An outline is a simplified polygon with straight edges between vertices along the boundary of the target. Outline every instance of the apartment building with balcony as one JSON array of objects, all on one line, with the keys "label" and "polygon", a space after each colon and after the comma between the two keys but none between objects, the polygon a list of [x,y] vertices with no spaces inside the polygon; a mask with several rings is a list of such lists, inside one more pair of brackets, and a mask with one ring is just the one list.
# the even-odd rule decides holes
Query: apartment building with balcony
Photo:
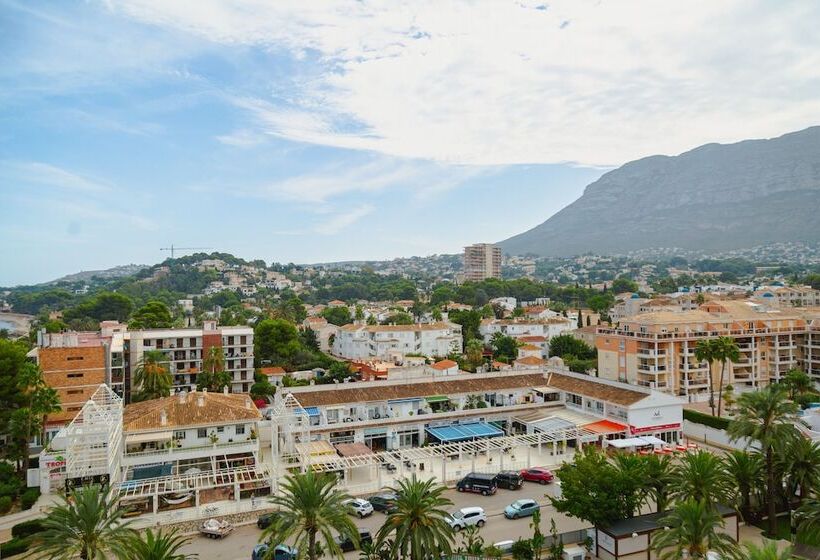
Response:
[{"label": "apartment building with balcony", "polygon": [[470,281],[480,281],[489,278],[501,278],[501,266],[502,258],[501,249],[496,245],[484,243],[470,245],[464,248],[464,255],[463,259],[464,267],[464,279]]},{"label": "apartment building with balcony", "polygon": [[253,328],[245,326],[218,326],[215,321],[205,321],[202,328],[136,330],[124,332],[124,350],[126,361],[126,377],[129,382],[133,373],[147,351],[160,351],[167,357],[169,369],[173,378],[173,387],[178,390],[190,390],[196,388],[196,376],[202,370],[203,360],[213,346],[222,348],[225,370],[232,376],[231,391],[237,393],[248,392],[254,381]]},{"label": "apartment building with balcony", "polygon": [[434,322],[409,325],[369,325],[351,324],[340,327],[334,338],[332,349],[334,355],[351,360],[365,360],[374,358],[395,360],[409,354],[423,355],[429,357],[443,357],[453,353],[462,353],[461,325],[445,322]]},{"label": "apartment building with balcony", "polygon": [[518,339],[525,343],[530,343],[533,337],[542,337],[547,344],[551,337],[570,332],[576,328],[576,322],[566,317],[554,317],[545,319],[529,319],[525,318],[507,319],[485,319],[480,322],[479,331],[485,343],[489,344],[494,334],[498,333]]},{"label": "apartment building with balcony", "polygon": [[820,307],[820,290],[813,289],[811,286],[767,286],[756,290],[754,294],[754,299],[759,302],[775,307],[785,308],[790,307]]},{"label": "apartment building with balcony", "polygon": [[717,381],[719,367],[695,359],[695,348],[700,341],[721,336],[729,336],[735,340],[740,350],[740,361],[727,364],[724,382],[741,390],[761,386],[781,379],[790,368],[802,368],[820,381],[820,309],[775,309],[747,300],[718,300],[705,303],[696,310],[673,312],[667,311],[641,314],[623,319],[616,327],[598,327],[596,341],[598,352],[598,372],[601,377],[652,388],[678,395],[694,396],[708,392],[710,374]]}]

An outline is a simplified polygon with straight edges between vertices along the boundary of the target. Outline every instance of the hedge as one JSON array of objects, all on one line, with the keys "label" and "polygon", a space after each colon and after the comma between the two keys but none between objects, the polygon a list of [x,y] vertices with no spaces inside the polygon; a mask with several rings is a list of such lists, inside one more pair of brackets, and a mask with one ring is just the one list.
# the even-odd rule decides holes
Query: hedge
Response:
[{"label": "hedge", "polygon": [[683,409],[683,418],[692,422],[705,425],[720,430],[726,430],[731,422],[725,418],[720,418],[689,409]]},{"label": "hedge", "polygon": [[20,499],[21,507],[24,510],[32,509],[31,508],[36,502],[40,496],[40,492],[39,488],[33,487],[35,488],[30,488],[23,492]]},{"label": "hedge", "polygon": [[18,555],[26,552],[31,544],[32,544],[29,538],[13,538],[13,539],[5,543],[0,544],[0,557],[6,558]]},{"label": "hedge", "polygon": [[11,532],[12,536],[16,538],[21,538],[36,534],[44,530],[43,521],[42,519],[32,519],[34,520],[25,521],[17,524],[12,527]]},{"label": "hedge", "polygon": [[4,514],[10,511],[12,506],[12,498],[9,496],[0,496],[0,513]]}]

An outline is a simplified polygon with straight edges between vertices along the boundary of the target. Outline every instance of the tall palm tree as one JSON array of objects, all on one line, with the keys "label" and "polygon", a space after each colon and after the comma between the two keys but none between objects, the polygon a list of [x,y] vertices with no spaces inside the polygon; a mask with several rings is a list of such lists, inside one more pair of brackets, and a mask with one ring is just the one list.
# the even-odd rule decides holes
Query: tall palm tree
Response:
[{"label": "tall palm tree", "polygon": [[347,512],[347,508],[343,502],[351,497],[337,488],[337,477],[309,470],[301,474],[288,475],[281,485],[282,493],[271,498],[270,502],[280,510],[274,521],[262,534],[260,541],[269,538],[274,544],[293,539],[297,548],[304,551],[309,560],[317,560],[319,546],[332,556],[339,558],[343,556],[340,548],[334,539],[333,531],[349,536],[356,544],[358,540],[358,531]]},{"label": "tall palm tree", "polygon": [[738,450],[734,450],[727,454],[724,460],[728,476],[732,482],[737,495],[737,502],[744,520],[750,522],[752,507],[752,496],[755,489],[763,486],[763,466],[761,454]]},{"label": "tall palm tree", "polygon": [[781,472],[785,473],[785,481],[789,499],[796,498],[798,508],[801,501],[812,489],[817,487],[820,482],[820,445],[802,436],[798,436],[791,439],[783,449],[780,458]]},{"label": "tall palm tree", "polygon": [[147,529],[144,535],[135,535],[129,544],[128,548],[121,560],[195,560],[199,555],[181,553],[180,549],[190,542],[190,538],[183,537],[174,530],[164,533],[161,529],[155,534],[151,529]]},{"label": "tall palm tree", "polygon": [[652,454],[647,456],[642,456],[644,460],[644,470],[645,476],[648,482],[649,495],[656,505],[656,511],[661,512],[666,510],[668,505],[673,486],[676,481],[674,474],[674,466],[671,456]]},{"label": "tall palm tree", "polygon": [[674,498],[679,502],[689,498],[712,505],[718,503],[729,503],[729,496],[727,475],[722,462],[718,456],[704,450],[684,455],[674,470],[674,475],[677,482],[673,494]]},{"label": "tall palm tree", "polygon": [[807,536],[812,540],[820,539],[820,496],[814,495],[803,500],[801,505],[796,512],[796,516],[798,532]]},{"label": "tall palm tree", "polygon": [[139,394],[140,400],[146,400],[155,399],[168,396],[173,383],[173,381],[169,370],[167,357],[161,352],[156,350],[151,350],[144,353],[135,370],[133,384],[140,387]]},{"label": "tall palm tree", "polygon": [[727,559],[738,557],[737,544],[729,535],[721,531],[724,522],[720,514],[704,500],[688,499],[681,502],[666,516],[659,521],[669,529],[657,531],[653,536],[651,547],[656,551],[658,560],[678,560],[684,556],[692,560],[703,560],[707,558],[707,553],[712,551]]},{"label": "tall palm tree", "polygon": [[97,485],[92,485],[75,489],[70,496],[61,498],[61,502],[50,510],[43,522],[44,530],[38,535],[40,542],[34,550],[39,557],[51,560],[66,560],[78,558],[85,560],[105,560],[109,551],[116,557],[122,557],[129,549],[134,537],[134,532],[122,518],[123,510],[118,507],[116,494]]},{"label": "tall palm tree", "polygon": [[730,337],[723,336],[715,339],[714,352],[714,360],[721,362],[721,368],[718,387],[718,396],[717,415],[721,418],[722,410],[722,400],[724,385],[724,379],[727,362],[738,362],[740,358],[739,348],[735,340]]},{"label": "tall palm tree", "polygon": [[452,501],[443,496],[446,487],[431,480],[419,481],[414,474],[410,479],[401,480],[392,490],[398,495],[395,505],[395,511],[390,513],[378,533],[378,542],[384,542],[392,535],[392,553],[394,557],[412,560],[419,560],[451,553],[455,534],[447,521],[448,514],[443,508],[452,505]]},{"label": "tall palm tree", "polygon": [[712,415],[715,415],[714,382],[714,378],[712,368],[713,364],[716,360],[716,339],[698,340],[695,350],[695,357],[698,362],[707,362],[709,370],[709,404]]},{"label": "tall palm tree", "polygon": [[734,420],[729,424],[728,432],[733,441],[743,438],[747,438],[757,443],[765,458],[766,482],[769,534],[774,535],[777,527],[776,510],[777,488],[778,482],[775,476],[775,450],[796,435],[797,405],[789,401],[786,390],[780,385],[772,384],[761,390],[745,393],[739,397],[737,410]]},{"label": "tall palm tree", "polygon": [[650,495],[651,489],[646,474],[646,462],[643,456],[631,453],[617,453],[612,457],[611,462],[615,469],[620,475],[620,480],[638,482],[635,492],[624,492],[621,496],[625,509],[631,516],[637,514],[642,504],[646,502]]},{"label": "tall palm tree", "polygon": [[772,540],[764,540],[763,544],[759,546],[751,543],[745,545],[745,552],[743,556],[745,560],[790,560],[793,558],[792,553],[792,547],[788,546],[778,552],[777,542]]}]

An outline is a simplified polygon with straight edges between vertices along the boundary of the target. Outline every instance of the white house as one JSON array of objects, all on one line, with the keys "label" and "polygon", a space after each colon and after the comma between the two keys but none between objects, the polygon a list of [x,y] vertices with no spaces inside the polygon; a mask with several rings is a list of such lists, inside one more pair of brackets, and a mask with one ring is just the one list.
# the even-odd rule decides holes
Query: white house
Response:
[{"label": "white house", "polygon": [[387,358],[399,354],[418,354],[431,357],[441,357],[462,352],[461,325],[439,322],[437,323],[422,323],[410,325],[360,325],[352,324],[341,326],[334,339],[332,348],[335,355],[349,359]]}]

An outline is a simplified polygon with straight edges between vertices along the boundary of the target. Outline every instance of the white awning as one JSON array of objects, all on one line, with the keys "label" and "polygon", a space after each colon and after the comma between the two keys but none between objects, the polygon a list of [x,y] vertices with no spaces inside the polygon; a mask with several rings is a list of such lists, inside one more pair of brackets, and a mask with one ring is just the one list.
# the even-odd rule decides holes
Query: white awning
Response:
[{"label": "white awning", "polygon": [[619,439],[607,440],[607,446],[619,448],[623,448],[644,446],[650,444],[643,438],[626,438],[624,439]]},{"label": "white awning", "polygon": [[125,441],[126,445],[162,441],[170,441],[173,437],[173,432],[168,431],[166,432],[154,432],[126,435]]},{"label": "white awning", "polygon": [[654,436],[642,436],[639,438],[645,441],[647,445],[667,445],[667,442],[664,441]]}]

